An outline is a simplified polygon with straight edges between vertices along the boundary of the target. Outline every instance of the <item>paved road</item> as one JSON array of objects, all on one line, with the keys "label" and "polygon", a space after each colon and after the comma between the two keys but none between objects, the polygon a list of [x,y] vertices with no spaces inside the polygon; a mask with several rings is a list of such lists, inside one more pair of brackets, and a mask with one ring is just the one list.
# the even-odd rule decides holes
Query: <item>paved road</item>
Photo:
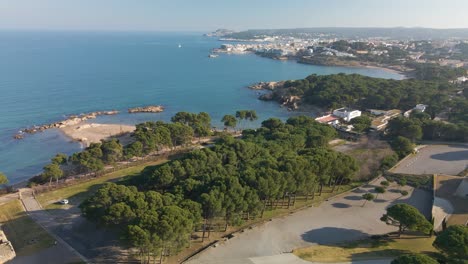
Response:
[{"label": "paved road", "polygon": [[16,263],[68,263],[80,261],[88,262],[86,258],[80,254],[60,237],[54,232],[62,225],[53,218],[50,214],[43,209],[33,195],[32,190],[28,188],[29,189],[20,189],[20,196],[23,204],[29,216],[46,230],[57,241],[57,245],[29,258],[25,257],[22,262],[18,259]]},{"label": "paved road", "polygon": [[468,144],[458,144],[444,145],[428,145],[420,149],[418,154],[412,155],[401,162],[399,166],[391,171],[396,173],[417,174],[415,175],[424,174],[441,174],[456,175],[468,167]]},{"label": "paved road", "polygon": [[[219,244],[216,248],[212,247],[186,262],[191,264],[208,263],[252,263],[253,258],[260,257],[277,256],[284,253],[291,252],[293,249],[320,244],[327,244],[336,243],[363,238],[373,234],[380,234],[395,231],[395,227],[389,226],[379,220],[385,211],[386,207],[394,203],[405,202],[417,207],[425,214],[430,216],[431,206],[431,193],[420,190],[414,190],[409,187],[404,187],[411,193],[406,197],[402,197],[398,194],[390,191],[384,194],[380,194],[374,202],[369,202],[363,207],[362,194],[373,190],[379,183],[381,178],[371,184],[323,203],[319,206],[300,211],[286,217],[275,219],[262,225],[238,234],[233,238]],[[296,260],[282,263],[301,263]],[[398,188],[392,185],[389,190]]]}]

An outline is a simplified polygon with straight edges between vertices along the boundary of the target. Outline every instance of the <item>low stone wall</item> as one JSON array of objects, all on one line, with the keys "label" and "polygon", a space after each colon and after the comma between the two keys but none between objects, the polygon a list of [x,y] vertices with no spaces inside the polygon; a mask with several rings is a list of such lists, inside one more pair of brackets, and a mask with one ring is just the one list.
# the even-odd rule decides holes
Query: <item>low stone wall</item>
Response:
[{"label": "low stone wall", "polygon": [[11,260],[16,257],[16,254],[14,249],[10,241],[7,240],[6,236],[0,226],[0,263],[6,263],[6,262]]}]

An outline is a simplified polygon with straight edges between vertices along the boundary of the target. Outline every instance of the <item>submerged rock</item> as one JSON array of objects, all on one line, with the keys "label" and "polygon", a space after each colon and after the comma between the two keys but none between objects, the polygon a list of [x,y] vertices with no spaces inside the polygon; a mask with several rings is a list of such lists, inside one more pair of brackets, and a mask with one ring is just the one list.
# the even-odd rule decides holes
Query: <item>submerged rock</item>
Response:
[{"label": "submerged rock", "polygon": [[164,107],[159,105],[155,105],[157,106],[149,106],[132,108],[128,109],[128,112],[131,113],[159,113],[164,111]]}]

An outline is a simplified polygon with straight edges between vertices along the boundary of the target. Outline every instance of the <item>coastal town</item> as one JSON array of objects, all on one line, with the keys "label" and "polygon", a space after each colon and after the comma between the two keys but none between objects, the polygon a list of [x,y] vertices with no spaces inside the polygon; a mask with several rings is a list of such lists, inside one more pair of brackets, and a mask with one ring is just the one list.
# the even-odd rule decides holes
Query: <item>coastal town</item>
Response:
[{"label": "coastal town", "polygon": [[[468,48],[467,40],[454,39],[432,40],[409,40],[382,38],[338,38],[324,34],[310,35],[305,34],[298,37],[275,35],[261,36],[254,39],[222,38],[234,34],[230,31],[222,31],[215,35],[209,35],[218,37],[220,41],[225,43],[212,50],[212,54],[238,54],[253,53],[263,57],[281,60],[294,60],[300,63],[335,66],[358,66],[382,67],[409,74],[414,70],[416,64],[431,64],[454,69],[468,69],[468,59],[465,55]],[[466,74],[458,74],[453,81],[462,82],[467,80]]]}]

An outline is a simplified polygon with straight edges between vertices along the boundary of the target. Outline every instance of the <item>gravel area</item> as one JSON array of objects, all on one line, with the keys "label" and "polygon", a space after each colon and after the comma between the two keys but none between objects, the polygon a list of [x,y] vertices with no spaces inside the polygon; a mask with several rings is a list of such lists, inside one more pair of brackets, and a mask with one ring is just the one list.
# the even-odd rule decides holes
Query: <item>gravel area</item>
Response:
[{"label": "gravel area", "polygon": [[[293,249],[320,244],[331,244],[364,238],[370,235],[396,231],[395,227],[387,225],[379,220],[389,205],[396,203],[408,203],[416,207],[426,215],[430,215],[432,204],[431,193],[421,190],[414,190],[409,187],[404,188],[409,191],[409,196],[403,197],[394,190],[399,187],[391,185],[385,194],[379,194],[376,200],[368,203],[363,207],[362,193],[372,192],[382,179],[379,179],[368,185],[324,202],[320,206],[308,208],[285,217],[272,220],[264,224],[234,235],[232,239],[222,242],[216,247],[212,247],[197,255],[187,262],[192,264],[199,263],[252,263],[253,258],[273,256],[291,252]],[[294,260],[281,263],[302,263]]]}]

